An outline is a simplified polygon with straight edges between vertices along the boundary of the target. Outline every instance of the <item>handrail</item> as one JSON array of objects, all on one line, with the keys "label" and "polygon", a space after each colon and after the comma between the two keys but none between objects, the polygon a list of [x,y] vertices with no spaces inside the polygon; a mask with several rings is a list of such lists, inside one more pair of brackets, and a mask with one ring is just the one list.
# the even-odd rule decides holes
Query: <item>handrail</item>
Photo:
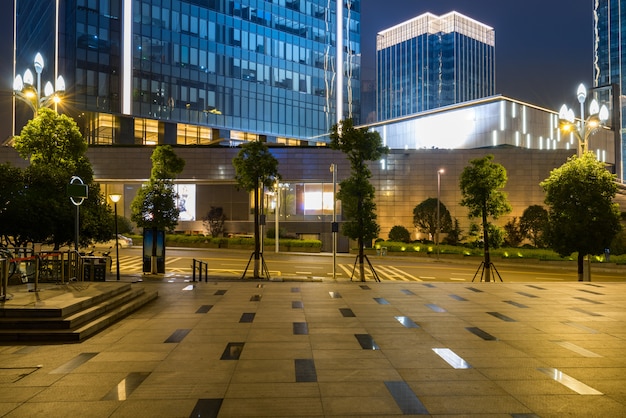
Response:
[{"label": "handrail", "polygon": [[196,280],[196,270],[200,271],[199,272],[199,280],[197,281],[201,282],[202,280],[203,266],[204,270],[205,282],[208,282],[208,263],[204,262],[200,260],[193,259],[192,272],[193,270],[192,277],[192,281],[195,282]]}]

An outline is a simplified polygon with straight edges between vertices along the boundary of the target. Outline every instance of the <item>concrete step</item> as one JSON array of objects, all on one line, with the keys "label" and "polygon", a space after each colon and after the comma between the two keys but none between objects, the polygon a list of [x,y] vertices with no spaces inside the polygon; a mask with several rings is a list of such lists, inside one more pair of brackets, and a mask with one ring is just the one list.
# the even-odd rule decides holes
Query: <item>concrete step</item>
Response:
[{"label": "concrete step", "polygon": [[[121,291],[117,289],[107,289],[100,294],[94,294],[75,302],[61,308],[48,308],[28,307],[24,308],[23,316],[14,311],[8,315],[0,316],[0,341],[41,342],[78,342],[93,335],[143,306],[158,297],[158,293],[154,291],[146,292],[143,287],[133,288],[129,285],[120,285]],[[62,311],[69,311],[68,315],[63,315]],[[51,316],[52,312],[57,312],[57,316]],[[40,316],[35,315],[38,311]]]}]

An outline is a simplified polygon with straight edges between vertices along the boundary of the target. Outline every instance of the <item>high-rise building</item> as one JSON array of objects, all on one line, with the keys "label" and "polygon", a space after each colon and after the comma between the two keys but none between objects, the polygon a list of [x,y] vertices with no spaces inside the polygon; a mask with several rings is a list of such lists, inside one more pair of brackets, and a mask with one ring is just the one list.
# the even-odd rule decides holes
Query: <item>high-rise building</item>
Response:
[{"label": "high-rise building", "polygon": [[377,112],[378,120],[386,120],[409,115],[434,108],[486,97],[495,94],[495,29],[455,12],[451,12],[442,16],[437,16],[427,13],[380,32],[377,37]]},{"label": "high-rise building", "polygon": [[626,162],[626,120],[623,116],[626,104],[623,99],[626,93],[626,49],[623,44],[626,40],[626,1],[616,0],[595,0],[594,5],[594,54],[593,67],[595,96],[600,100],[612,104],[612,114],[611,123],[621,125],[615,131],[621,133],[616,138],[616,176],[623,181],[623,168]]},{"label": "high-rise building", "polygon": [[67,85],[62,111],[76,117],[90,144],[175,144],[196,145],[234,142],[259,138],[268,142],[296,145],[313,145],[326,135],[336,120],[353,117],[358,124],[360,88],[360,0],[342,1],[328,0],[116,0],[15,0],[17,6],[16,71],[20,72],[31,65],[37,51],[47,60],[42,79],[56,79],[56,74],[62,74]]}]

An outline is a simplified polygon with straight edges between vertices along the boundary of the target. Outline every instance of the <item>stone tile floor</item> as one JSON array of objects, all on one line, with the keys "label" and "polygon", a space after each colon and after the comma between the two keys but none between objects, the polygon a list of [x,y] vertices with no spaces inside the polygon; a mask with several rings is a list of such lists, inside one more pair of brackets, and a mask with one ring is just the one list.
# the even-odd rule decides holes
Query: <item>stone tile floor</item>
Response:
[{"label": "stone tile floor", "polygon": [[423,416],[444,417],[626,417],[626,283],[539,283],[293,282],[217,281],[193,283],[173,278],[133,284],[159,290],[159,299],[82,343],[57,345],[0,345],[0,416],[7,417],[372,417]]}]

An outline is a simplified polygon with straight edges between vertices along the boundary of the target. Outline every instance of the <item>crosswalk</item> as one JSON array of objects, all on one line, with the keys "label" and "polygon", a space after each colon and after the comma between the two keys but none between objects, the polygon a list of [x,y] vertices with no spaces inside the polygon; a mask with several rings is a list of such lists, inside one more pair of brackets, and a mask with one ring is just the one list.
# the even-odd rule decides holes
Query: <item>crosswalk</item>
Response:
[{"label": "crosswalk", "polygon": [[[419,277],[411,274],[395,266],[377,264],[374,268],[378,276],[381,281],[408,281],[419,282],[430,279],[435,279],[428,277]],[[165,261],[165,267],[167,272],[172,273],[180,273],[191,274],[192,270],[191,259],[187,257],[167,257]],[[143,272],[142,256],[120,256],[120,271],[126,273],[130,274]],[[238,267],[222,266],[226,268],[213,268],[209,267],[209,274],[216,275],[220,274],[227,275],[242,276],[245,266],[237,264]],[[337,264],[337,273],[338,277],[349,279],[349,278],[358,279],[358,266],[353,275],[354,264]],[[365,266],[365,272],[366,280],[371,281],[375,280],[372,272],[369,266]],[[270,272],[272,276],[281,276],[283,272],[271,270]],[[112,267],[115,270],[115,260]],[[333,273],[327,273],[328,277]],[[289,274],[284,274],[285,278]]]}]

